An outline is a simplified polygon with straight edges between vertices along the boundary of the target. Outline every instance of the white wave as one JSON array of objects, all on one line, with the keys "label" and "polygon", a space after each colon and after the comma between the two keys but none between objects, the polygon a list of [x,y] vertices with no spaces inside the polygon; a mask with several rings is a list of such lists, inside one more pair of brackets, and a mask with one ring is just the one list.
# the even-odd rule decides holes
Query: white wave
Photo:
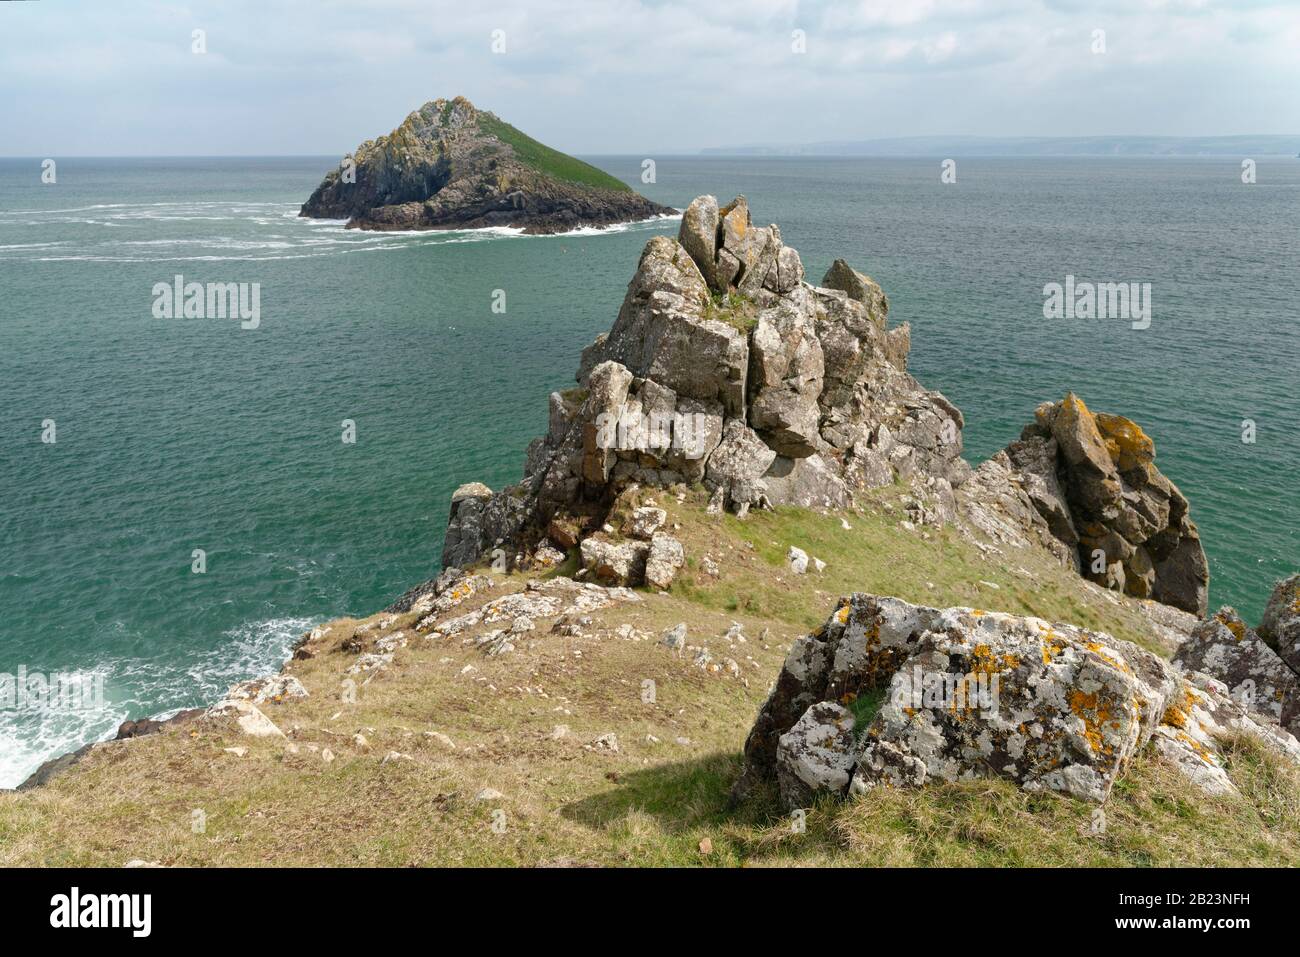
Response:
[{"label": "white wave", "polygon": [[132,659],[103,662],[90,669],[68,670],[64,674],[82,676],[104,675],[104,700],[96,707],[74,710],[0,710],[0,789],[18,785],[47,760],[76,750],[88,743],[112,739],[122,721],[130,717],[167,717],[184,707],[210,704],[221,698],[233,683],[278,671],[289,657],[296,640],[320,619],[287,617],[245,623],[224,633],[224,640],[213,648],[175,663]]},{"label": "white wave", "polygon": [[[52,758],[76,750],[87,743],[113,737],[118,726],[127,716],[126,707],[105,701],[94,706],[74,709],[0,709],[0,788],[12,788],[21,783],[43,763]],[[112,692],[108,685],[112,671],[105,665],[93,669],[69,670],[60,673],[76,680],[93,682],[97,676],[102,676],[105,683],[105,697],[109,698]]]}]

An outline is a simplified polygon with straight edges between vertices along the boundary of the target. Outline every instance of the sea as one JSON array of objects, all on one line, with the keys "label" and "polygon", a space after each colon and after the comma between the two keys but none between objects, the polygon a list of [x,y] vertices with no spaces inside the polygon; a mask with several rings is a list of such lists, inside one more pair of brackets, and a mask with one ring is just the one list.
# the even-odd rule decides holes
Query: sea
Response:
[{"label": "sea", "polygon": [[[646,240],[678,229],[673,219],[539,238],[507,230],[374,234],[296,215],[335,157],[272,158],[0,159],[0,674],[91,679],[96,692],[76,709],[0,703],[0,786],[13,787],[45,760],[114,733],[119,722],[211,702],[233,682],[277,669],[299,634],[331,616],[369,614],[437,572],[450,492],[472,479],[498,488],[520,478],[526,444],[546,429],[548,392],[572,386],[580,349],[611,325]],[[966,456],[975,464],[1017,437],[1039,403],[1076,391],[1092,408],[1133,417],[1156,441],[1159,465],[1188,495],[1210,559],[1212,604],[1231,603],[1255,621],[1275,580],[1299,568],[1297,470],[1300,430],[1300,158],[1257,157],[1254,183],[1243,182],[1241,158],[962,158],[946,172],[940,158],[655,157],[653,183],[642,182],[643,156],[587,157],[653,199],[681,209],[697,194],[747,195],[756,222],[776,222],[814,281],[840,256],[880,282],[891,301],[890,321],[912,324],[911,372],[963,408]],[[1120,318],[1045,317],[1045,286],[1071,282],[1150,284],[1150,326]],[[234,318],[160,318],[162,290],[179,283],[237,283],[258,294],[257,327]]]}]

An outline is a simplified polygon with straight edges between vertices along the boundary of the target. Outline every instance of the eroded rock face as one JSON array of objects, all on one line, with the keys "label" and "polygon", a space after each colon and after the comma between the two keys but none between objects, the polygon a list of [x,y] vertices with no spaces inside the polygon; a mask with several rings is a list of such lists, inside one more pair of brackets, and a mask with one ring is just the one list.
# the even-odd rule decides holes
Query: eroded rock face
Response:
[{"label": "eroded rock face", "polygon": [[[1300,746],[1288,732],[1250,714],[1227,697],[1227,689],[1208,676],[1182,672],[1134,644],[1067,624],[966,608],[931,609],[893,598],[856,594],[847,598],[821,628],[796,642],[747,739],[744,771],[732,794],[740,800],[765,779],[776,783],[787,808],[805,806],[817,793],[866,795],[877,787],[916,787],[930,782],[1001,776],[1030,791],[1051,791],[1101,803],[1136,753],[1158,736],[1157,750],[1206,790],[1218,794],[1231,787],[1217,748],[1232,734],[1246,730],[1293,760],[1300,760]],[[882,701],[874,712],[856,704],[878,698]]]},{"label": "eroded rock face", "polygon": [[926,484],[939,521],[951,513],[952,491],[971,474],[961,455],[962,414],[939,393],[926,390],[905,370],[910,338],[907,327],[886,328],[888,302],[877,283],[838,260],[818,287],[805,282],[799,254],[783,243],[779,227],[754,225],[744,196],[722,207],[714,197],[702,196],[687,207],[677,239],[657,235],[647,243],[612,329],[583,351],[575,389],[550,395],[547,433],[528,446],[523,482],[496,494],[477,483],[461,487],[454,496],[444,552],[444,564],[468,566],[500,545],[509,563],[536,564],[534,551],[550,529],[550,544],[570,548],[589,530],[599,528],[616,496],[633,484],[651,488],[703,482],[716,504],[739,512],[782,504],[842,508],[851,502],[852,488],[889,484],[897,480]]},{"label": "eroded rock face", "polygon": [[1036,421],[1022,431],[1021,439],[1006,448],[1004,461],[988,467],[982,481],[968,488],[966,507],[978,525],[999,523],[988,508],[994,499],[1028,501],[1037,515],[1025,517],[1017,504],[1013,521],[1026,533],[1041,540],[1068,565],[1100,585],[1142,599],[1151,599],[1204,617],[1208,601],[1208,564],[1186,499],[1155,465],[1155,444],[1135,423],[1123,417],[1090,411],[1079,397],[1069,393],[1060,403],[1045,403],[1036,410]]},{"label": "eroded rock face", "polygon": [[1276,651],[1262,640],[1256,631],[1248,627],[1232,607],[1224,606],[1211,617],[1199,623],[1175,653],[1174,662],[1185,669],[1203,672],[1222,682],[1233,698],[1248,710],[1262,715],[1294,734],[1300,734],[1300,678]]},{"label": "eroded rock face", "polygon": [[1300,674],[1300,574],[1294,574],[1278,583],[1271,595],[1257,630],[1259,635],[1287,664],[1294,671]]}]

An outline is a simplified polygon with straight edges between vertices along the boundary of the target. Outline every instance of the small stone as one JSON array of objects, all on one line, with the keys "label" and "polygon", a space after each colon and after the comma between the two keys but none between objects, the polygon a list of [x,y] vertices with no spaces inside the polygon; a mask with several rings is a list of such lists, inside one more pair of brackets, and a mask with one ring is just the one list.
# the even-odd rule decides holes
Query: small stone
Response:
[{"label": "small stone", "polygon": [[595,750],[604,751],[612,753],[617,753],[621,750],[616,735],[612,732],[608,732],[599,736],[593,741],[592,746]]},{"label": "small stone", "polygon": [[332,751],[328,748],[323,748],[321,752],[321,757],[325,763],[332,763],[335,757]]},{"label": "small stone", "polygon": [[475,796],[475,800],[479,802],[495,801],[503,799],[505,795],[494,788],[488,787],[479,791]]},{"label": "small stone", "polygon": [[791,545],[787,554],[787,561],[792,572],[796,574],[805,574],[809,563],[809,557],[804,551]]},{"label": "small stone", "polygon": [[241,758],[247,756],[248,750],[246,747],[238,746],[240,747],[229,747],[224,749],[225,753],[229,753]]},{"label": "small stone", "polygon": [[680,653],[685,646],[687,633],[687,624],[683,622],[664,632],[660,642],[670,649]]},{"label": "small stone", "polygon": [[710,838],[706,837],[699,842],[699,850],[701,854],[708,855],[712,854],[713,848],[712,843]]},{"label": "small stone", "polygon": [[369,748],[369,743],[365,736],[359,732],[353,735],[353,742],[357,747],[364,748]]},{"label": "small stone", "polygon": [[389,751],[382,760],[380,764],[386,764],[395,761],[404,760],[409,761],[413,760],[412,756],[395,751]]},{"label": "small stone", "polygon": [[451,750],[455,750],[456,746],[452,740],[446,734],[436,731],[427,731],[423,733],[425,737],[433,740],[445,747]]},{"label": "small stone", "polygon": [[550,736],[552,740],[558,740],[564,738],[568,735],[570,730],[568,726],[562,724],[554,726],[553,730]]}]

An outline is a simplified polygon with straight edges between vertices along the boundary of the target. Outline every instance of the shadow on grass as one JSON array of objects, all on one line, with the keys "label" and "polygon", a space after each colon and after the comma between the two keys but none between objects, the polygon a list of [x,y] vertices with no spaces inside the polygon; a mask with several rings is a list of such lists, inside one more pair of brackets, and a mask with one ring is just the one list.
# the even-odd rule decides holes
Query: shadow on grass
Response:
[{"label": "shadow on grass", "polygon": [[829,815],[810,812],[804,832],[795,832],[791,825],[792,818],[781,810],[774,787],[757,789],[746,801],[731,805],[730,790],[741,771],[742,757],[736,753],[716,752],[693,759],[669,763],[622,774],[612,789],[568,804],[560,812],[565,818],[604,833],[618,833],[632,818],[650,816],[665,836],[693,849],[700,838],[709,837],[715,849],[714,858],[717,863],[744,863],[775,855],[796,859],[805,854],[826,855],[837,843],[827,827]]}]

